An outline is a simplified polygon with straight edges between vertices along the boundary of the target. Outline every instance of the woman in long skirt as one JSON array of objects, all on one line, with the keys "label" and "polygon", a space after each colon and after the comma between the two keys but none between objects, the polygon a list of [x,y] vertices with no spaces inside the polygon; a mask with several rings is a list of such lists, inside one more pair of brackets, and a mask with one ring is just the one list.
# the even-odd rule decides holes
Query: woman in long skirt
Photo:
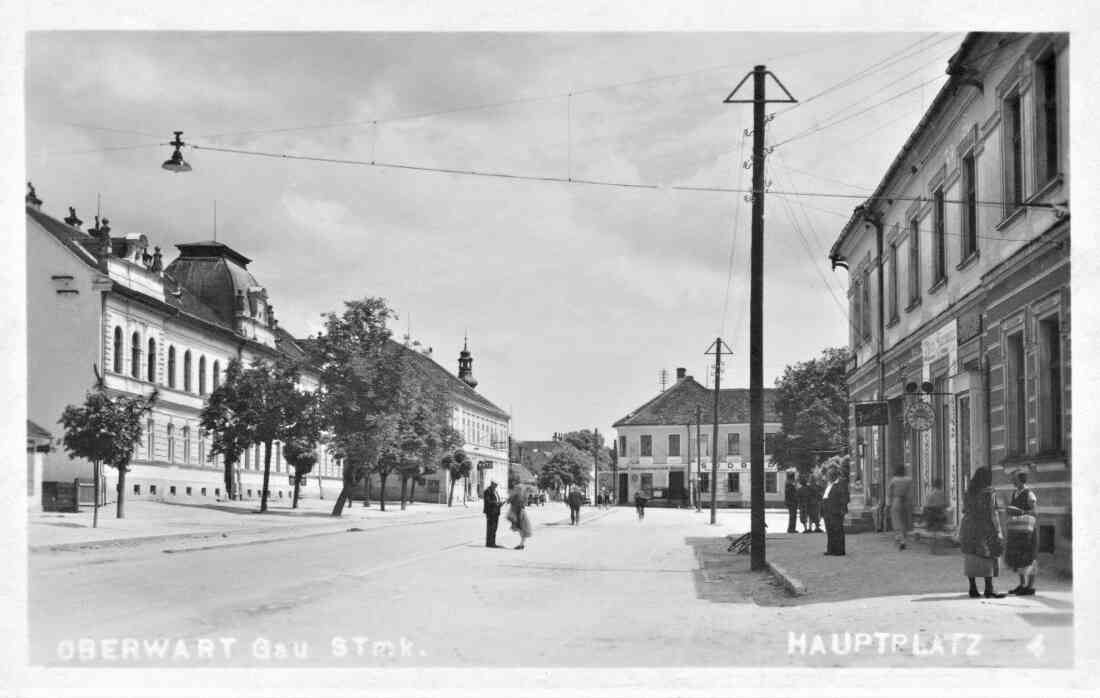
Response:
[{"label": "woman in long skirt", "polygon": [[[1004,539],[996,513],[996,496],[992,486],[992,475],[989,467],[978,467],[971,479],[965,497],[964,516],[960,524],[959,534],[961,547],[964,557],[964,574],[969,580],[969,597],[1002,598],[1006,594],[994,592],[992,579],[999,574],[999,558],[1004,549]],[[985,582],[984,594],[979,594],[976,584],[977,577],[983,577]]]},{"label": "woman in long skirt", "polygon": [[532,536],[532,527],[527,513],[525,507],[525,498],[519,485],[515,485],[509,499],[510,510],[507,518],[511,524],[512,531],[516,531],[520,534],[521,540],[519,545],[515,546],[515,549],[524,549],[526,539]]}]

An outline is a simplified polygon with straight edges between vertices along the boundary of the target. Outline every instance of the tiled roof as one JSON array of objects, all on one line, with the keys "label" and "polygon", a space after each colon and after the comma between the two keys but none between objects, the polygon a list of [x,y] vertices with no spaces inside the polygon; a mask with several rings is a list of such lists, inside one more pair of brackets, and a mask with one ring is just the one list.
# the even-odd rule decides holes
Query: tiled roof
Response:
[{"label": "tiled roof", "polygon": [[92,240],[91,236],[86,233],[50,216],[35,208],[27,207],[26,212],[29,217],[41,226],[49,233],[73,252],[75,256],[90,267],[98,269],[98,260],[87,246]]},{"label": "tiled roof", "polygon": [[52,438],[52,434],[32,421],[28,419],[26,420],[27,428],[27,437],[30,439],[44,439],[48,440]]},{"label": "tiled roof", "polygon": [[429,356],[404,345],[391,339],[390,343],[410,355],[417,364],[435,376],[444,381],[448,389],[455,398],[469,402],[490,413],[502,419],[509,419],[508,413],[490,401],[446,369]]},{"label": "tiled roof", "polygon": [[[703,387],[689,375],[615,423],[613,427],[664,425],[683,425],[695,422],[697,406],[702,408],[702,419],[704,424],[714,421],[714,390]],[[750,419],[749,390],[741,388],[719,390],[719,424],[749,423]],[[780,418],[775,409],[775,389],[764,388],[763,392],[764,422],[779,422]]]}]

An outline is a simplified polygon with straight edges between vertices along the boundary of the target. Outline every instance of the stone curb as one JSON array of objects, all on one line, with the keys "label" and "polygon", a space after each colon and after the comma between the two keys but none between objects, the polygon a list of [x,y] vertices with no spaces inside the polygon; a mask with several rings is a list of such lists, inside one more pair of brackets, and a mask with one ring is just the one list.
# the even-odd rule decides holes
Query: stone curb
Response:
[{"label": "stone curb", "polygon": [[[169,551],[177,552],[283,541],[345,532],[352,527],[362,531],[396,526],[435,523],[475,517],[475,514],[466,516],[441,517],[417,521],[402,521],[363,527],[364,521],[346,520],[337,527],[331,522],[313,524],[308,527],[314,529],[298,535],[276,535],[288,530],[294,530],[292,526],[245,529],[229,532],[213,530],[185,532],[159,535],[117,538],[67,543],[28,545],[28,553],[85,551],[106,548],[130,547],[149,544],[211,539],[225,541],[189,548],[183,548]],[[239,540],[243,537],[253,537],[247,540]],[[274,533],[276,537],[266,538]],[[315,530],[324,528],[328,530]]]},{"label": "stone curb", "polygon": [[777,578],[791,596],[800,596],[805,595],[807,591],[804,583],[789,573],[786,569],[779,565],[770,561],[766,561],[767,567],[771,574]]}]

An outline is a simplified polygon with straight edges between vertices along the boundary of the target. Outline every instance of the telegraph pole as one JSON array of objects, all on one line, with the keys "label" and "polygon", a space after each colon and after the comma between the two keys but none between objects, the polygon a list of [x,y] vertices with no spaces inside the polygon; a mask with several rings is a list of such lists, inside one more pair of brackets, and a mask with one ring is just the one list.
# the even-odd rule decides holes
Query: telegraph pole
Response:
[{"label": "telegraph pole", "polygon": [[711,457],[712,461],[710,484],[711,503],[710,524],[716,524],[717,485],[718,477],[718,439],[721,360],[723,353],[731,355],[733,353],[719,336],[707,351],[707,355],[714,353],[715,357],[714,408],[713,425],[713,445]]},{"label": "telegraph pole", "polygon": [[696,452],[697,456],[696,479],[694,484],[695,492],[695,506],[697,512],[701,511],[701,505],[699,487],[699,481],[701,477],[701,424],[702,408],[698,404],[696,407]]},{"label": "telegraph pole", "polygon": [[[763,65],[757,65],[742,80],[726,98],[725,103],[753,103],[752,199],[750,305],[750,447],[751,471],[751,569],[758,570],[765,568],[764,471],[763,388],[763,342],[762,321],[764,221],[764,165],[765,151],[764,130],[766,121],[765,104],[772,102],[797,102],[779,80]],[[769,74],[786,95],[786,99],[770,100],[766,97],[766,78]],[[751,100],[732,98],[751,75],[753,79],[753,96]]]},{"label": "telegraph pole", "polygon": [[591,502],[592,506],[597,506],[597,501],[599,494],[598,467],[598,459],[600,447],[600,437],[598,428],[594,428],[594,445],[593,449],[594,465],[593,495]]}]

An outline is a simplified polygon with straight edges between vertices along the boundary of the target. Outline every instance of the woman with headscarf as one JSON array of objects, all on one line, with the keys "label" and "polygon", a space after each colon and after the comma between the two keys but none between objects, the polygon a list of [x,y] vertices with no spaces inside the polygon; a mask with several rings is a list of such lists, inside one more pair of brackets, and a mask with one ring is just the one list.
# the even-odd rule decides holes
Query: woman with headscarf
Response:
[{"label": "woman with headscarf", "polygon": [[984,598],[1001,598],[1006,595],[994,591],[992,579],[999,574],[999,558],[1004,550],[1004,540],[996,513],[997,505],[996,495],[992,485],[992,472],[987,466],[976,469],[970,481],[965,495],[964,514],[959,530],[961,548],[964,555],[964,573],[969,579],[969,597],[976,598],[983,596],[977,589],[976,578],[983,577],[985,582]]},{"label": "woman with headscarf", "polygon": [[532,536],[531,524],[527,513],[525,509],[526,503],[526,499],[523,493],[521,486],[517,484],[513,489],[512,493],[508,499],[510,508],[507,518],[511,524],[512,531],[516,531],[520,534],[521,540],[519,545],[515,546],[515,549],[524,549],[526,539]]}]

